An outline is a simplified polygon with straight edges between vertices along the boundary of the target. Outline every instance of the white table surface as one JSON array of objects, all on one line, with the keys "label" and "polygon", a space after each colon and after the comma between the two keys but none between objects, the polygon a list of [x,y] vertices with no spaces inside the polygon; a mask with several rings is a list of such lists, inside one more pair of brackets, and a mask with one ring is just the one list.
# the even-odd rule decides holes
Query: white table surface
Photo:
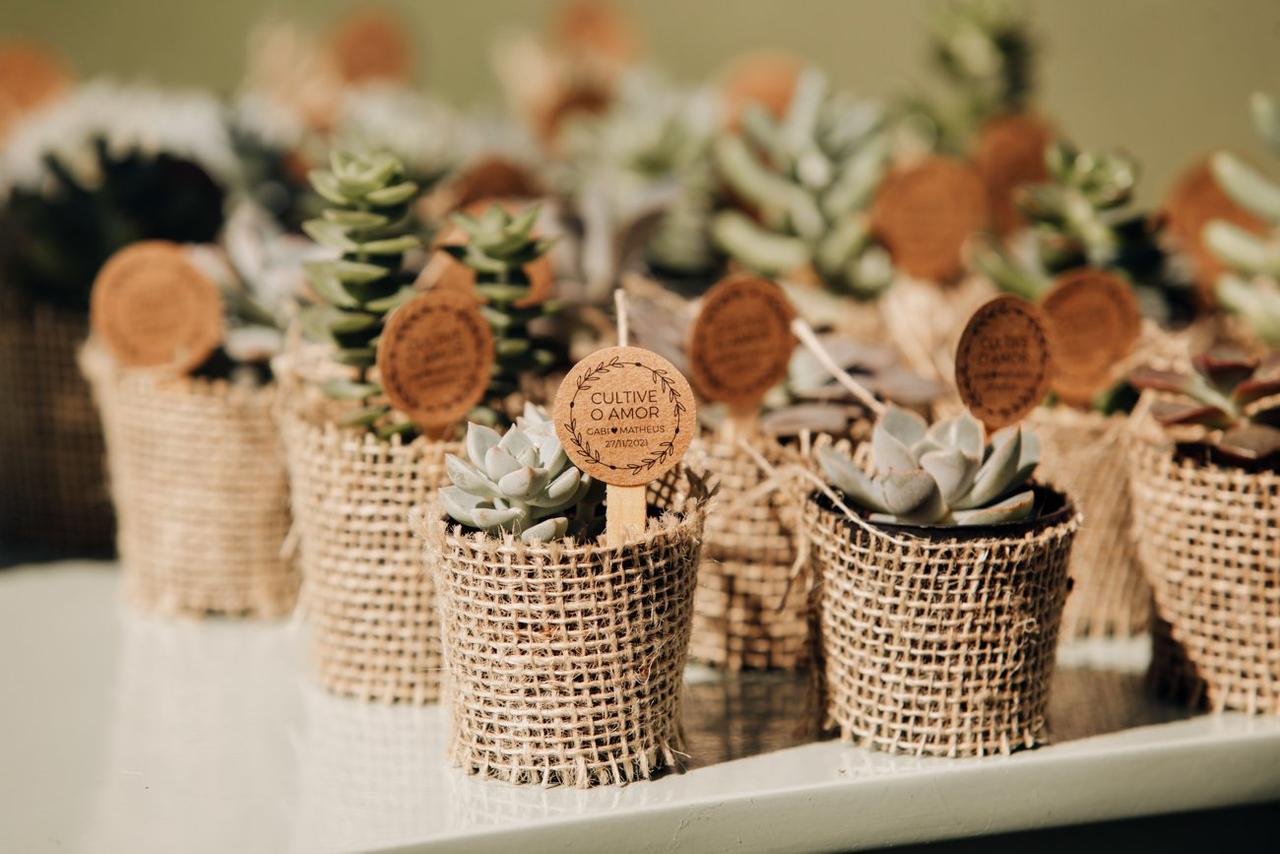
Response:
[{"label": "white table surface", "polygon": [[728,681],[704,671],[692,671],[686,717],[694,769],[651,782],[585,791],[520,787],[474,779],[444,765],[444,721],[438,709],[370,706],[331,697],[309,684],[301,667],[302,628],[295,622],[259,625],[239,622],[170,623],[139,617],[119,602],[116,570],[110,564],[66,563],[0,571],[0,851],[255,852],[395,849],[409,851],[807,851],[871,847],[1280,799],[1280,720],[1232,714],[1196,717],[1147,699],[1142,690],[1145,643],[1097,644],[1064,648],[1052,705],[1055,744],[1010,756],[971,761],[891,757],[833,742],[806,743],[803,680],[769,675]]}]

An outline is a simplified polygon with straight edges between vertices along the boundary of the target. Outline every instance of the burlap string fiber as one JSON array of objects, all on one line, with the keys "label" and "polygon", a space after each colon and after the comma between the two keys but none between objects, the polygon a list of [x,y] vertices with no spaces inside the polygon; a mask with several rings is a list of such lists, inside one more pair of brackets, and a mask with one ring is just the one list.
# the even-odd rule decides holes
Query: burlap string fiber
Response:
[{"label": "burlap string fiber", "polygon": [[63,553],[106,555],[113,549],[115,526],[105,478],[102,429],[88,385],[77,364],[76,354],[88,331],[87,315],[49,305],[31,302],[10,288],[0,286],[0,463],[0,545],[53,549]]},{"label": "burlap string fiber", "polygon": [[536,545],[464,532],[429,506],[421,516],[427,566],[439,579],[452,732],[451,761],[467,772],[511,783],[589,787],[648,779],[661,768],[676,765],[684,742],[680,727],[683,672],[687,657],[704,508],[696,506],[652,517],[643,536],[621,546],[563,541]]},{"label": "burlap string fiber", "polygon": [[100,409],[107,442],[110,483],[119,524],[118,541],[126,598],[142,610],[169,615],[200,616],[211,614],[276,617],[293,610],[299,581],[295,565],[281,553],[290,524],[287,481],[283,451],[273,417],[275,389],[184,377],[162,377],[143,371],[124,369],[92,343],[83,350],[82,363]]},{"label": "burlap string fiber", "polygon": [[[720,435],[697,441],[686,456],[685,463],[706,473],[720,484],[720,500],[707,518],[697,584],[690,656],[694,660],[736,671],[743,669],[798,669],[807,662],[809,626],[805,584],[792,583],[801,504],[795,491],[772,479],[737,441]],[[799,454],[766,437],[752,438],[751,445],[785,478],[789,467],[800,462]]]},{"label": "burlap string fiber", "polygon": [[1152,611],[1150,589],[1138,565],[1133,537],[1124,432],[1125,416],[1078,411],[1064,406],[1037,409],[1027,421],[1044,446],[1038,474],[1063,488],[1084,517],[1072,548],[1070,567],[1072,588],[1064,609],[1062,631],[1063,638],[1134,636],[1149,631]]},{"label": "burlap string fiber", "polygon": [[288,448],[295,522],[304,582],[302,603],[310,629],[310,656],[316,677],[328,691],[372,702],[427,704],[438,700],[441,663],[435,585],[430,573],[423,571],[420,552],[408,519],[409,509],[427,501],[444,477],[444,454],[459,451],[456,445],[420,437],[405,445],[397,436],[386,442],[366,432],[339,428],[330,422],[291,409],[282,414]]},{"label": "burlap string fiber", "polygon": [[1195,705],[1205,703],[1214,710],[1232,709],[1255,713],[1280,714],[1280,471],[1251,472],[1175,457],[1174,449],[1148,420],[1138,420],[1130,437],[1130,466],[1137,554],[1154,592],[1157,621],[1151,674],[1157,684]]},{"label": "burlap string fiber", "polygon": [[1068,578],[1067,565],[1077,520],[1069,514],[1064,521],[1036,526],[1023,535],[923,538],[855,523],[822,495],[812,495],[805,505],[805,529],[810,538],[820,606],[820,655],[829,726],[838,727],[843,739],[887,752],[962,757],[1004,753],[1043,742],[1046,731],[1045,709]]}]

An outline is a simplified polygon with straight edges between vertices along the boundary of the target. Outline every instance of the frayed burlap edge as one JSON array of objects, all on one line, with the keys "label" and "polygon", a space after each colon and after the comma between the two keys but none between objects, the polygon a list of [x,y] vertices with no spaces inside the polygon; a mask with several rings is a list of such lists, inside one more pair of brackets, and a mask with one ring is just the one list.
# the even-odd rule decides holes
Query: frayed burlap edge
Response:
[{"label": "frayed burlap edge", "polygon": [[1063,611],[1062,638],[1132,637],[1149,631],[1152,613],[1151,592],[1139,566],[1132,537],[1132,519],[1126,459],[1125,415],[1108,416],[1061,406],[1035,410],[1027,422],[1044,445],[1038,475],[1064,489],[1084,517],[1072,548],[1070,570],[1073,585]]},{"label": "frayed burlap edge", "polygon": [[278,618],[294,608],[299,581],[295,564],[281,554],[290,523],[284,453],[272,415],[275,389],[124,369],[93,343],[82,351],[81,363],[103,418],[111,490],[119,523],[118,541],[126,599],[141,610],[172,616],[200,617],[211,614]]},{"label": "frayed burlap edge", "polygon": [[648,779],[663,768],[678,766],[682,749],[681,702],[692,615],[692,603],[705,511],[697,506],[651,520],[643,536],[620,547],[565,541],[530,545],[511,537],[499,539],[465,531],[446,522],[437,507],[430,506],[421,514],[427,566],[438,578],[452,728],[450,760],[467,773],[515,784],[588,786],[620,784]]},{"label": "frayed burlap edge", "polygon": [[[696,441],[684,461],[719,482],[720,500],[707,517],[701,563],[698,574],[690,659],[735,672],[744,669],[799,669],[807,664],[809,640],[808,601],[801,584],[794,584],[800,507],[797,490],[788,488],[785,469],[776,476],[766,475],[754,458],[738,441],[719,434]],[[782,467],[800,463],[800,454],[767,437],[752,437],[749,444],[772,465]]]},{"label": "frayed burlap edge", "polygon": [[405,445],[397,436],[385,442],[364,431],[341,429],[320,417],[291,407],[280,413],[288,451],[296,539],[303,576],[302,606],[310,631],[310,659],[315,678],[329,692],[369,702],[425,704],[438,700],[441,659],[435,585],[430,573],[424,572],[408,514],[413,507],[427,502],[444,479],[444,454],[459,451],[458,445],[420,437]]},{"label": "frayed burlap edge", "polygon": [[1045,712],[1067,582],[1068,555],[1078,522],[1075,517],[1017,536],[933,541],[855,523],[842,512],[811,496],[805,507],[805,531],[810,540],[820,603],[820,655],[828,725],[838,727],[843,740],[893,753],[958,757],[1004,754],[1044,742],[1046,734]]},{"label": "frayed burlap edge", "polygon": [[1232,709],[1253,713],[1280,714],[1280,472],[1253,472],[1175,459],[1173,447],[1147,419],[1139,419],[1129,435],[1129,456],[1138,557],[1154,592],[1157,619],[1150,676],[1154,686],[1164,695],[1217,711]]},{"label": "frayed burlap edge", "polygon": [[31,300],[11,287],[0,286],[0,466],[0,543],[96,555],[110,553],[116,532],[104,469],[105,452],[101,424],[88,385],[77,364],[77,352],[88,332],[87,314]]}]

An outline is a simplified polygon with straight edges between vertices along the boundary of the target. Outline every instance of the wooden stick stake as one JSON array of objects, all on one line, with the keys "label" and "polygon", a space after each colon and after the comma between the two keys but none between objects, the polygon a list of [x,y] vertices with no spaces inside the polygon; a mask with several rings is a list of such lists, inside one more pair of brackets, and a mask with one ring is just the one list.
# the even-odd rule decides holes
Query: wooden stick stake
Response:
[{"label": "wooden stick stake", "polygon": [[[606,515],[606,546],[618,546],[643,533],[647,517],[646,486],[622,486],[607,484],[605,505]],[[619,287],[615,292],[615,303],[619,346],[628,346],[629,334],[626,293]]]}]

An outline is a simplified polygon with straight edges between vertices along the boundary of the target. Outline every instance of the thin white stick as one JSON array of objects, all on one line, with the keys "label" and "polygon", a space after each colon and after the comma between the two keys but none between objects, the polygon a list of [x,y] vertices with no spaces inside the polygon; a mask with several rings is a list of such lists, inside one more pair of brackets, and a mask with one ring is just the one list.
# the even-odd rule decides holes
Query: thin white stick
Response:
[{"label": "thin white stick", "polygon": [[795,317],[791,325],[792,331],[819,362],[838,382],[877,416],[881,415],[887,408],[871,392],[855,380],[834,361],[823,347],[809,324],[800,317]]},{"label": "thin white stick", "polygon": [[629,340],[629,329],[627,313],[627,297],[625,292],[621,287],[614,290],[618,343],[618,345],[624,347],[628,346]]}]

